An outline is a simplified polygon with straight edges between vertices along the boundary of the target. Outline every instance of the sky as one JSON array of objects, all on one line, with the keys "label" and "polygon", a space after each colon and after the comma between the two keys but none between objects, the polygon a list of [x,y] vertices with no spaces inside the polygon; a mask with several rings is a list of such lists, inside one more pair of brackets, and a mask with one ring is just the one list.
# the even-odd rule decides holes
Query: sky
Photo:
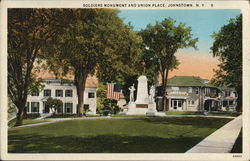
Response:
[{"label": "sky", "polygon": [[177,70],[170,72],[170,77],[175,75],[179,75],[198,76],[205,79],[211,79],[213,75],[213,69],[216,69],[219,62],[217,58],[213,58],[209,48],[213,45],[213,40],[211,36],[214,32],[217,33],[223,25],[226,25],[230,19],[240,15],[240,10],[233,9],[228,10],[120,10],[119,17],[123,19],[125,24],[132,23],[130,24],[134,27],[134,31],[138,31],[145,28],[149,24],[155,25],[156,21],[160,22],[167,18],[171,18],[176,20],[176,25],[183,22],[186,26],[190,26],[192,29],[193,38],[198,38],[199,40],[197,44],[198,50],[194,50],[193,48],[182,49],[177,51],[177,57],[181,63]]}]

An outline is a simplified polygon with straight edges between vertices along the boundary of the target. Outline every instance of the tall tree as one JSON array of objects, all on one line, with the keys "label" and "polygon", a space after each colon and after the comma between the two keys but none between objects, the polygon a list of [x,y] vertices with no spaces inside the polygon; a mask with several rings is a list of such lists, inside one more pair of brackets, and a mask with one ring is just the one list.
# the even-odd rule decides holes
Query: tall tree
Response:
[{"label": "tall tree", "polygon": [[163,107],[164,111],[167,111],[166,100],[167,93],[166,89],[169,70],[176,68],[178,64],[178,60],[176,59],[175,54],[177,50],[183,48],[192,47],[196,49],[196,43],[198,40],[197,38],[193,39],[191,32],[191,27],[187,27],[183,24],[175,25],[175,21],[169,17],[161,22],[156,22],[155,26],[149,25],[143,30],[139,32],[143,40],[144,45],[146,50],[148,50],[147,54],[150,55],[146,56],[151,58],[145,61],[146,64],[153,63],[153,67],[154,71],[158,76],[158,72],[161,76],[162,90],[162,95]]},{"label": "tall tree", "polygon": [[54,36],[59,32],[61,27],[58,22],[59,19],[63,21],[66,19],[60,19],[62,13],[56,12],[54,10],[42,9],[8,9],[8,94],[11,100],[16,106],[18,109],[16,122],[16,126],[21,125],[22,123],[25,106],[28,93],[29,95],[30,88],[34,88],[37,83],[33,75],[32,70],[34,67],[34,63],[36,60],[42,53],[40,52],[42,47]]},{"label": "tall tree", "polygon": [[87,76],[96,74],[96,75],[100,81],[104,82],[117,80],[122,78],[122,74],[130,73],[133,72],[131,68],[134,64],[133,58],[135,58],[139,51],[138,48],[140,41],[139,37],[134,33],[131,30],[129,26],[125,26],[122,21],[117,15],[118,11],[109,9],[73,9],[72,22],[64,31],[64,34],[54,37],[53,43],[50,43],[50,45],[46,46],[47,54],[52,55],[53,53],[54,57],[47,60],[50,69],[61,76],[70,73],[74,75],[74,82],[76,86],[78,99],[78,116],[80,117],[86,114],[83,107],[84,103],[84,93]]},{"label": "tall tree", "polygon": [[242,112],[242,17],[241,15],[233,19],[231,19],[227,25],[224,25],[218,33],[214,33],[212,36],[214,40],[213,46],[211,48],[213,55],[214,56],[219,57],[220,62],[222,62],[218,65],[219,69],[214,72],[216,72],[212,80],[212,82],[219,86],[227,86],[235,88],[237,92],[238,96],[237,105],[238,105],[237,109]]}]

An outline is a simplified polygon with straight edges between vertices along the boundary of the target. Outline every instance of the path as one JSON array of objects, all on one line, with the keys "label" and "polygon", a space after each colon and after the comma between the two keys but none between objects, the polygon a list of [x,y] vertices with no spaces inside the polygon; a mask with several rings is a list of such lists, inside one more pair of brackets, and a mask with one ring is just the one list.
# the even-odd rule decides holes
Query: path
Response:
[{"label": "path", "polygon": [[230,153],[235,142],[239,134],[242,127],[242,115],[239,116],[222,127],[204,139],[199,143],[195,146],[186,152],[187,153]]}]

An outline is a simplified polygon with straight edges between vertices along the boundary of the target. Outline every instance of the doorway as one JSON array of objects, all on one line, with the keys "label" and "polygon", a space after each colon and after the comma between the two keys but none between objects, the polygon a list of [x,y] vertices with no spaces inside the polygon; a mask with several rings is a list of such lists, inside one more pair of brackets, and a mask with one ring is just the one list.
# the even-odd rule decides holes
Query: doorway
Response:
[{"label": "doorway", "polygon": [[172,99],[171,102],[171,109],[173,110],[177,110],[182,111],[183,109],[183,100],[178,100],[180,99],[176,100],[178,99]]},{"label": "doorway", "polygon": [[49,111],[49,107],[47,103],[45,101],[44,103],[44,113],[49,113],[50,109]]}]

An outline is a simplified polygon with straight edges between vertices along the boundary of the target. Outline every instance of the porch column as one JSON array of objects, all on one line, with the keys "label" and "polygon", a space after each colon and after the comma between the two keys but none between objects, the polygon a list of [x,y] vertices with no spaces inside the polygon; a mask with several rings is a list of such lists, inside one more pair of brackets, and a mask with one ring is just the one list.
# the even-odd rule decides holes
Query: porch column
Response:
[{"label": "porch column", "polygon": [[184,110],[187,111],[187,101],[188,100],[184,99]]},{"label": "porch column", "polygon": [[39,111],[39,113],[44,113],[45,107],[45,102],[43,100],[40,104]]},{"label": "porch column", "polygon": [[171,98],[169,98],[169,111],[171,107]]}]

